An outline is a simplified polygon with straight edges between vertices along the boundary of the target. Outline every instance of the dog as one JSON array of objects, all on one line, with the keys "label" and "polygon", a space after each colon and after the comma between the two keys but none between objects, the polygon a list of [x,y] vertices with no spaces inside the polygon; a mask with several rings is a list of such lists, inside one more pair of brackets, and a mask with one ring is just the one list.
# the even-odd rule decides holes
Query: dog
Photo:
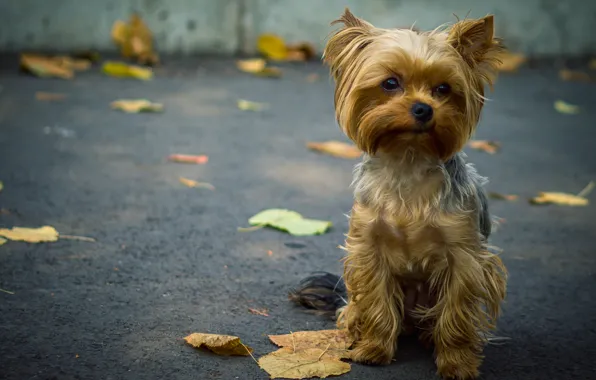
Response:
[{"label": "dog", "polygon": [[501,39],[495,38],[493,16],[459,20],[452,25],[425,32],[408,29],[380,29],[355,16],[346,8],[344,14],[331,24],[343,24],[328,40],[323,57],[335,82],[335,108],[337,121],[343,132],[363,153],[363,161],[355,166],[353,182],[354,199],[345,246],[344,272],[342,278],[328,273],[318,273],[304,280],[290,294],[290,299],[298,304],[330,314],[337,312],[337,327],[347,330],[353,339],[352,358],[356,363],[387,364],[395,357],[399,335],[416,332],[422,343],[433,347],[438,374],[444,378],[469,379],[478,377],[484,348],[495,327],[506,293],[507,271],[497,253],[492,252],[488,243],[493,222],[489,213],[483,185],[487,182],[466,159],[462,150],[476,129],[485,100],[485,87],[492,88],[504,48]]}]

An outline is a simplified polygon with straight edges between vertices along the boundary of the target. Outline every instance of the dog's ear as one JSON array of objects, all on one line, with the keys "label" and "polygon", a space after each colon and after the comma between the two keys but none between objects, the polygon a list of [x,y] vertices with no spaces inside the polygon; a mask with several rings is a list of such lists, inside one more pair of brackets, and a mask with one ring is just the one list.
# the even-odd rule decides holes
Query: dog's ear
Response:
[{"label": "dog's ear", "polygon": [[338,19],[332,22],[330,25],[343,24],[343,27],[336,31],[327,43],[323,54],[325,62],[333,66],[337,63],[337,59],[350,47],[355,50],[361,50],[368,43],[366,37],[371,35],[374,28],[371,24],[353,15],[347,7],[342,16]]}]

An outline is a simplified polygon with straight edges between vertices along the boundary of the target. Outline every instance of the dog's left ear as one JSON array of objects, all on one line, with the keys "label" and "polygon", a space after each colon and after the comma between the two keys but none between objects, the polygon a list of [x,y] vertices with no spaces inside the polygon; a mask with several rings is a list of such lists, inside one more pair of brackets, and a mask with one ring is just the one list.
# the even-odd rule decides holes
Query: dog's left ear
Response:
[{"label": "dog's left ear", "polygon": [[479,19],[462,20],[453,25],[449,31],[448,36],[448,41],[472,67],[483,62],[485,59],[490,57],[493,53],[497,53],[499,49],[499,41],[494,38],[494,18],[491,14],[483,18]]}]

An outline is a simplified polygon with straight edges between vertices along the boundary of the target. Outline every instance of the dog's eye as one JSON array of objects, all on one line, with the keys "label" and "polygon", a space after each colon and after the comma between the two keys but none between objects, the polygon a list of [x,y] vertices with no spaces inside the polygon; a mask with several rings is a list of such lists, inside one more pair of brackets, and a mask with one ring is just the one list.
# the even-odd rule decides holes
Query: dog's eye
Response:
[{"label": "dog's eye", "polygon": [[451,93],[451,87],[449,84],[445,83],[442,84],[436,87],[434,92],[439,95],[443,95],[441,96],[447,95]]},{"label": "dog's eye", "polygon": [[399,81],[397,78],[393,77],[385,80],[381,83],[382,88],[387,91],[395,91],[399,89],[400,87]]}]

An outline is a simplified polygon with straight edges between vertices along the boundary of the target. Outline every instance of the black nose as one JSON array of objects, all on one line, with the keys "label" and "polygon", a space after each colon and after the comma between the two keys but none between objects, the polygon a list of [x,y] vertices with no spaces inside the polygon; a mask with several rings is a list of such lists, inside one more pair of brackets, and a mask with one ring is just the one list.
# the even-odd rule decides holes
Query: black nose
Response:
[{"label": "black nose", "polygon": [[412,106],[411,111],[412,115],[415,117],[418,122],[425,123],[431,120],[433,116],[433,110],[431,106],[427,104],[423,103],[416,103]]}]

